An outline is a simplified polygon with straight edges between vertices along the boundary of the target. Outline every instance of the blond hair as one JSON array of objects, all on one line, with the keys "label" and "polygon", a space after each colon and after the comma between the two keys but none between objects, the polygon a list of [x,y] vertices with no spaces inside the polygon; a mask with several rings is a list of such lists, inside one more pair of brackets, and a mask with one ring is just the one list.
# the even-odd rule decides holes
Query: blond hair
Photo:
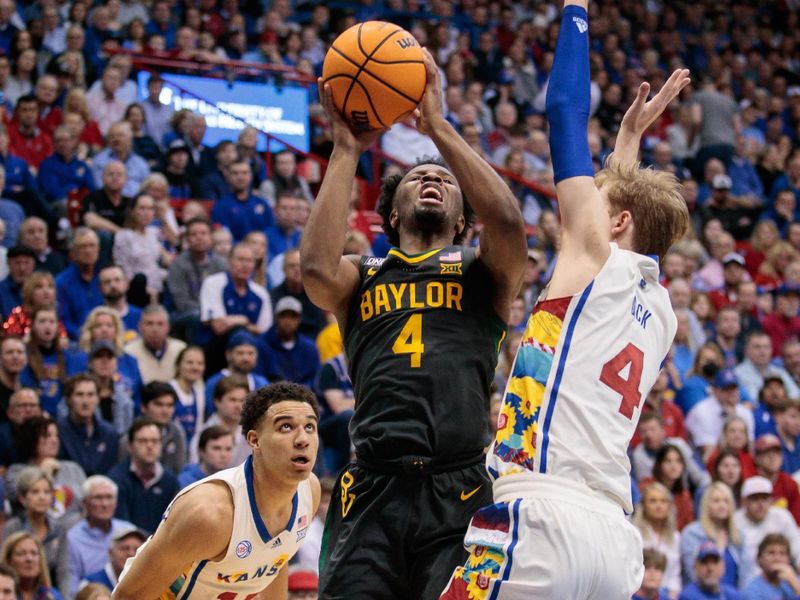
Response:
[{"label": "blond hair", "polygon": [[730,511],[728,517],[724,526],[730,543],[736,545],[740,544],[740,536],[734,521],[735,502],[732,490],[723,482],[717,481],[708,485],[702,496],[699,514],[699,521],[704,531],[712,540],[716,539],[716,526],[713,522],[709,514],[709,507],[711,495],[716,492],[724,495],[728,503]]},{"label": "blond hair", "polygon": [[607,160],[605,167],[596,176],[595,181],[598,189],[605,188],[612,215],[626,210],[631,213],[634,226],[633,235],[633,250],[639,253],[663,257],[672,244],[681,239],[690,224],[688,209],[681,193],[681,185],[673,174],[648,168],[640,168],[639,163],[625,164],[615,159],[612,153]]},{"label": "blond hair", "polygon": [[800,257],[800,255],[794,247],[788,241],[780,240],[767,250],[765,259],[759,267],[759,273],[766,276],[773,277],[782,277],[783,273],[778,271],[777,263],[781,256],[788,256],[787,265]]},{"label": "blond hair", "polygon": [[645,504],[648,498],[654,494],[659,493],[666,498],[670,506],[665,524],[663,530],[663,538],[666,543],[672,544],[674,540],[677,529],[676,524],[676,512],[673,495],[665,485],[659,482],[655,481],[646,486],[642,492],[642,497],[633,518],[633,524],[641,533],[644,543],[647,544],[651,541],[657,541],[655,531],[649,519],[645,514]]},{"label": "blond hair", "polygon": [[79,345],[81,349],[88,353],[94,340],[92,340],[92,329],[98,317],[104,315],[109,316],[113,320],[116,332],[113,342],[115,347],[115,353],[118,357],[123,353],[124,339],[124,329],[121,318],[118,312],[112,308],[104,306],[98,306],[91,310],[86,319],[80,331],[79,340]]},{"label": "blond hair", "polygon": [[15,548],[19,543],[27,539],[32,540],[37,546],[39,553],[39,574],[37,578],[37,586],[43,586],[49,590],[52,585],[43,547],[41,543],[31,532],[25,531],[19,531],[8,536],[0,549],[0,562],[10,567],[14,568],[10,561]]},{"label": "blond hair", "polygon": [[35,271],[23,282],[21,295],[22,297],[22,306],[30,312],[36,307],[32,305],[34,291],[40,287],[44,281],[49,282],[55,293],[56,287],[54,278],[51,273],[44,271]]}]

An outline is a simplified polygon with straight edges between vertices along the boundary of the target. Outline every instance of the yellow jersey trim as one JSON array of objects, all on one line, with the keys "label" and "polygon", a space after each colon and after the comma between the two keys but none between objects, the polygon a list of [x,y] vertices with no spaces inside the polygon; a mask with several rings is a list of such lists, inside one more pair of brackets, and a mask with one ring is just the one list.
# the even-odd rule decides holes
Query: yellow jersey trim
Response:
[{"label": "yellow jersey trim", "polygon": [[441,248],[432,250],[418,255],[408,256],[399,249],[393,248],[389,250],[388,254],[399,258],[405,262],[411,264],[415,264],[423,261],[441,251]]}]

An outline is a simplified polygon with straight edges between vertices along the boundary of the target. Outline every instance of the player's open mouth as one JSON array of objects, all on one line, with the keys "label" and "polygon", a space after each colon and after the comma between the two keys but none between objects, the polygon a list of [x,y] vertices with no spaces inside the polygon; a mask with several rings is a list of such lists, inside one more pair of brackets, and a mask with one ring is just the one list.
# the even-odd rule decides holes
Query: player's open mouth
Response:
[{"label": "player's open mouth", "polygon": [[307,466],[310,462],[310,461],[307,457],[303,456],[297,456],[292,459],[292,463],[296,465],[297,466],[303,467]]},{"label": "player's open mouth", "polygon": [[443,201],[441,190],[439,186],[435,184],[427,184],[422,187],[420,194],[420,200],[434,200],[440,203],[444,202]]}]

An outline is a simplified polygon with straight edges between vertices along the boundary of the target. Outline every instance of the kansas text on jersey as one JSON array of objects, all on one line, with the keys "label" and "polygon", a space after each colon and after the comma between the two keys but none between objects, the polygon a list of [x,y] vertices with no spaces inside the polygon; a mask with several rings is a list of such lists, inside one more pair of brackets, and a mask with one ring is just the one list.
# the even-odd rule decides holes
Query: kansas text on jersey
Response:
[{"label": "kansas text on jersey", "polygon": [[[181,576],[160,596],[158,600],[249,600],[256,597],[260,591],[267,587],[294,554],[304,540],[313,516],[313,504],[311,488],[307,480],[300,483],[293,499],[293,510],[284,530],[272,535],[267,529],[257,507],[254,489],[252,455],[242,465],[221,471],[184,488],[165,511],[164,520],[168,519],[170,509],[178,498],[195,487],[209,481],[220,481],[225,483],[231,491],[234,507],[234,517],[230,541],[225,556],[218,562],[203,560],[187,566]],[[124,577],[134,558],[128,560],[120,579]],[[146,542],[137,552],[137,557],[145,546]]]}]

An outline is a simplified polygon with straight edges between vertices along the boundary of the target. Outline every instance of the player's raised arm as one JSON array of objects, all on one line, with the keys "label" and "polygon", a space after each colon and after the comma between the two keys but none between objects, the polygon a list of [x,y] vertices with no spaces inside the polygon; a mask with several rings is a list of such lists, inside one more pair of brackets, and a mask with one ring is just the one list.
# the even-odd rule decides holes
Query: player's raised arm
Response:
[{"label": "player's raised arm", "polygon": [[343,257],[350,197],[359,157],[381,134],[379,130],[354,134],[346,124],[333,104],[329,85],[324,87],[320,79],[319,87],[321,101],[331,121],[334,146],[325,175],[305,228],[300,247],[303,284],[311,300],[320,308],[334,312],[335,316],[340,317],[359,281],[359,276],[354,257]]},{"label": "player's raised arm", "polygon": [[519,207],[519,202],[506,184],[488,163],[471,148],[444,117],[442,110],[442,93],[439,72],[431,55],[426,48],[424,52],[427,75],[426,89],[417,114],[417,128],[432,139],[456,178],[461,189],[483,225],[480,241],[480,259],[491,272],[498,289],[495,299],[495,309],[504,319],[508,319],[511,301],[518,292],[527,260],[525,226]]},{"label": "player's raised arm", "polygon": [[676,69],[658,92],[651,100],[647,100],[650,90],[650,83],[644,82],[640,85],[636,98],[623,117],[617,136],[613,155],[616,160],[626,165],[632,165],[638,162],[638,154],[642,135],[667,107],[691,81],[689,69]]},{"label": "player's raised arm", "polygon": [[113,600],[155,600],[168,590],[175,580],[184,575],[184,569],[196,562],[224,556],[229,543],[233,522],[233,505],[230,492],[224,484],[202,484],[176,500],[167,517],[160,525],[152,537],[134,558],[130,567],[115,589],[112,596]]},{"label": "player's raised arm", "polygon": [[[546,103],[546,112],[550,127],[550,146],[562,225],[562,246],[557,267],[551,286],[551,294],[571,294],[580,291],[594,276],[606,259],[610,251],[609,213],[594,182],[594,169],[588,143],[587,131],[590,107],[590,76],[587,1],[566,1],[562,16],[561,26],[549,82]],[[567,278],[574,289],[554,289]],[[559,278],[565,268],[570,272]]]}]

